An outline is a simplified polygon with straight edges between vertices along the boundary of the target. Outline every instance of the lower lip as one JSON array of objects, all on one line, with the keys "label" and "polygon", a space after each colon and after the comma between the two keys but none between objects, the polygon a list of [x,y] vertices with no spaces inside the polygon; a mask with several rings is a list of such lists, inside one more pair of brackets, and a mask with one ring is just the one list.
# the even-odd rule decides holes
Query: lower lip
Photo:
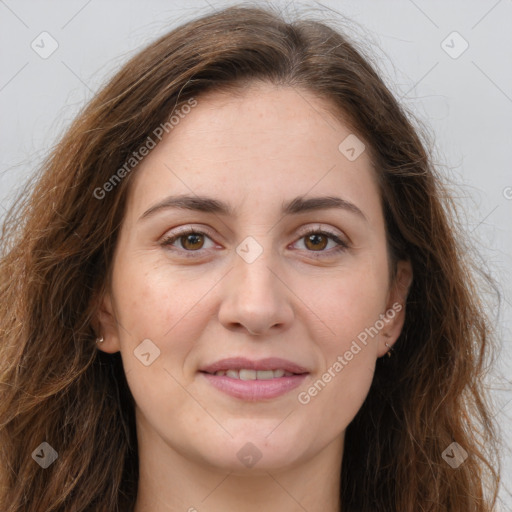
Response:
[{"label": "lower lip", "polygon": [[248,401],[254,401],[279,397],[296,388],[302,383],[308,374],[302,374],[265,380],[249,380],[245,381],[224,376],[219,376],[202,372],[200,373],[216,388],[230,396]]}]

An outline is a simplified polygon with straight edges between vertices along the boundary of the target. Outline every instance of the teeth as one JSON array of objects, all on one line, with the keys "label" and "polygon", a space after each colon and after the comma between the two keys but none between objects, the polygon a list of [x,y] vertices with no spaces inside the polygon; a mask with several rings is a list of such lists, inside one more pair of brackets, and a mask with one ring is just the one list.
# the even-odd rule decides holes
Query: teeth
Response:
[{"label": "teeth", "polygon": [[293,374],[282,369],[272,370],[264,370],[242,369],[239,370],[232,369],[225,371],[222,370],[215,372],[215,376],[226,376],[230,378],[242,380],[246,381],[249,380],[270,380],[276,378],[280,378],[284,376],[292,376]]},{"label": "teeth", "polygon": [[241,369],[243,370],[239,370],[239,379],[242,380],[256,380],[257,375],[257,371],[255,370]]},{"label": "teeth", "polygon": [[267,370],[265,371],[257,371],[256,374],[256,379],[259,380],[269,380],[274,378],[274,372],[271,370]]}]

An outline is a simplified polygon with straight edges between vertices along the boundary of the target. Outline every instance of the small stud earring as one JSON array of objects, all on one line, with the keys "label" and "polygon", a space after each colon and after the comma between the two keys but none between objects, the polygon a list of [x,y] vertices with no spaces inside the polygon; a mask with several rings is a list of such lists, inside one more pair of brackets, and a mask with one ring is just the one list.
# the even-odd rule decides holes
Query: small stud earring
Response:
[{"label": "small stud earring", "polygon": [[392,355],[393,347],[391,346],[386,342],[385,341],[386,348],[387,346],[389,350],[386,353],[388,357],[391,357]]},{"label": "small stud earring", "polygon": [[104,338],[102,337],[96,339],[96,343],[98,343],[99,344],[104,342]]}]

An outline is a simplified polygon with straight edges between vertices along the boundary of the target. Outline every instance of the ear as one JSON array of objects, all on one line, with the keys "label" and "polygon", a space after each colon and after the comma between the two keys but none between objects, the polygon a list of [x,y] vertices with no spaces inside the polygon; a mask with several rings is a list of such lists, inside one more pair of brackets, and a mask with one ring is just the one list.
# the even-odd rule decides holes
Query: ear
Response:
[{"label": "ear", "polygon": [[96,315],[95,328],[98,337],[103,337],[104,341],[101,343],[97,343],[97,348],[107,353],[114,353],[120,351],[119,326],[110,293],[106,292],[100,300],[100,304]]},{"label": "ear", "polygon": [[397,264],[397,270],[393,281],[390,286],[390,289],[388,293],[385,316],[385,326],[382,330],[379,342],[378,352],[378,356],[381,357],[387,353],[399,337],[405,321],[405,306],[410,287],[412,283],[413,277],[412,266],[409,260],[400,260]]}]

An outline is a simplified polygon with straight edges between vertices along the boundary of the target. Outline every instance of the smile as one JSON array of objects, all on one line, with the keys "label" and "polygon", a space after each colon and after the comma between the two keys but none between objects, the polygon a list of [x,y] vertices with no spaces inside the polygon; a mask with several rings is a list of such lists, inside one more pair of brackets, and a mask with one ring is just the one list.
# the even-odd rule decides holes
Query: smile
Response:
[{"label": "smile", "polygon": [[235,369],[230,369],[225,371],[223,370],[215,371],[214,376],[225,376],[231,378],[245,381],[256,380],[269,380],[284,377],[289,377],[295,374],[281,369],[271,370]]},{"label": "smile", "polygon": [[243,357],[228,357],[199,368],[199,376],[210,386],[232,397],[246,401],[259,401],[273,399],[284,395],[300,385],[310,373],[308,369],[298,363],[278,357],[272,357],[256,360]]}]

